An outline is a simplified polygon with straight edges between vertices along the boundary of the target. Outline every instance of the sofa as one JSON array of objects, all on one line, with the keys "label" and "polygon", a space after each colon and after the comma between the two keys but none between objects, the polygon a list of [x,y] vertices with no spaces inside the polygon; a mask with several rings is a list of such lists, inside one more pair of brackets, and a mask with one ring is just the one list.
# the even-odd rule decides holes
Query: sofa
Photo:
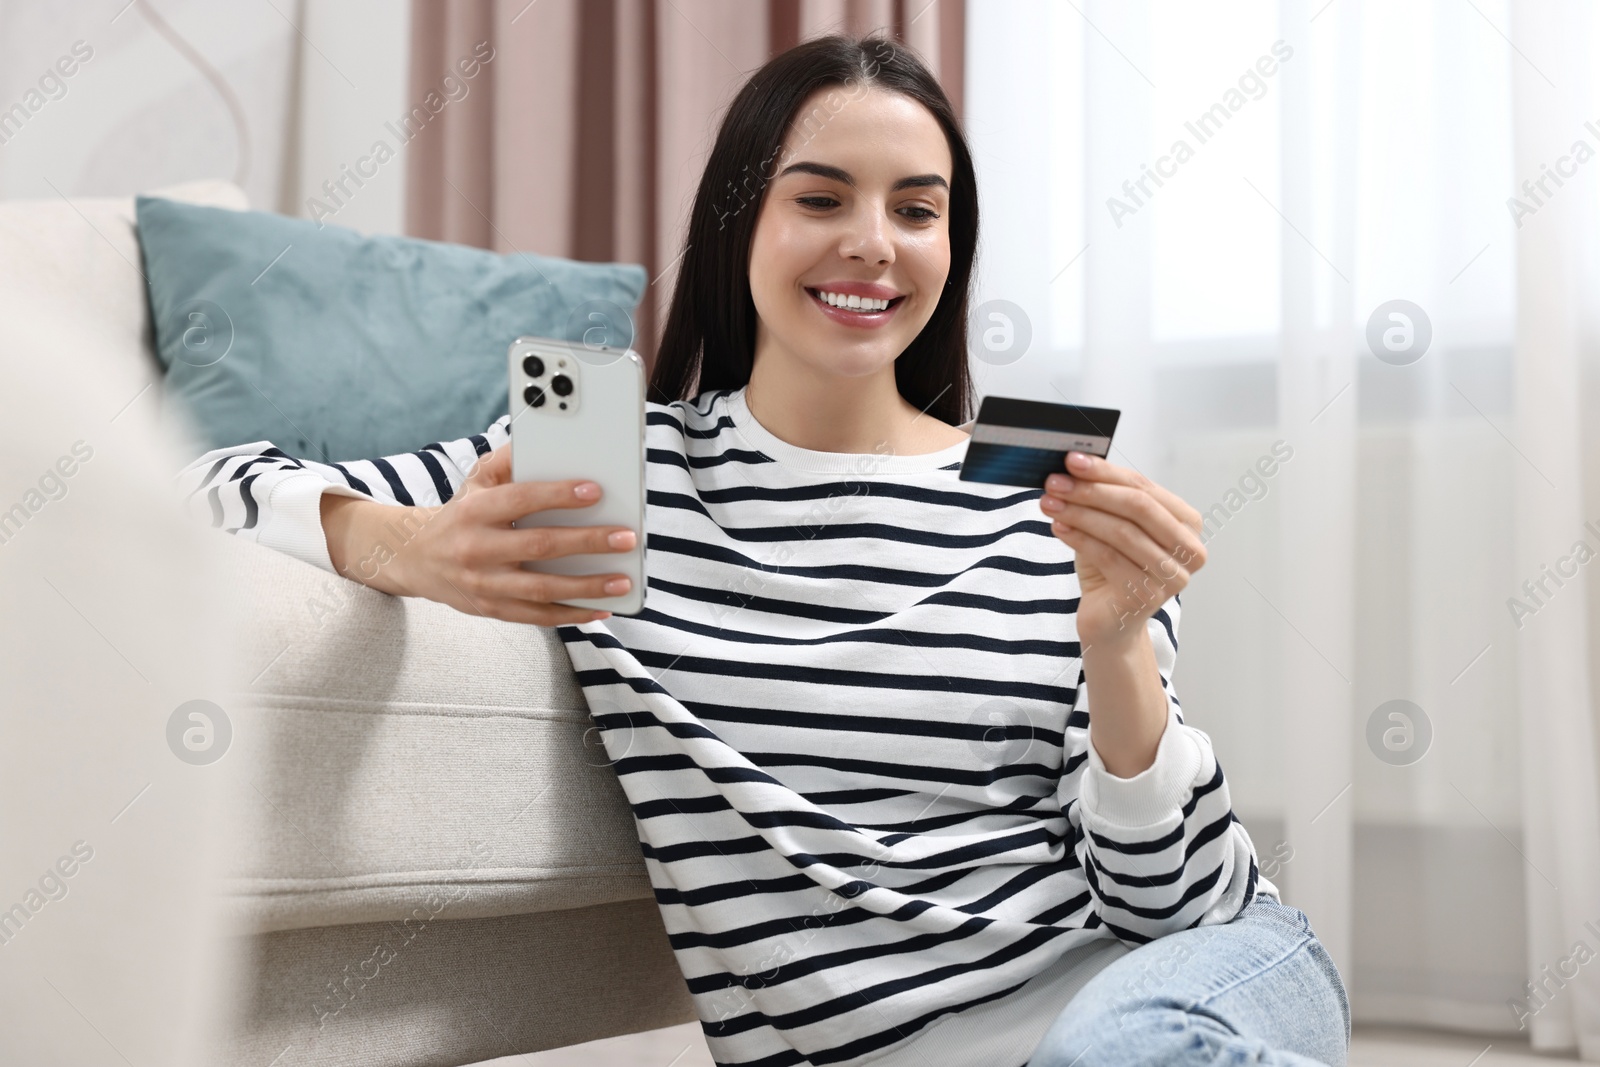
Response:
[{"label": "sofa", "polygon": [[[554,630],[470,616],[426,600],[391,597],[239,538],[208,529],[232,584],[238,665],[220,698],[233,726],[230,748],[214,766],[218,817],[224,820],[215,902],[242,967],[209,1063],[445,1067],[681,1023],[695,1017],[656,909],[627,805],[590,724],[584,697]],[[159,378],[141,277],[132,199],[0,203],[0,279],[24,276],[75,322],[73,352],[82,373],[157,384],[146,401],[159,404]],[[152,193],[216,206],[245,208],[244,193],[225,182],[200,182]]]}]

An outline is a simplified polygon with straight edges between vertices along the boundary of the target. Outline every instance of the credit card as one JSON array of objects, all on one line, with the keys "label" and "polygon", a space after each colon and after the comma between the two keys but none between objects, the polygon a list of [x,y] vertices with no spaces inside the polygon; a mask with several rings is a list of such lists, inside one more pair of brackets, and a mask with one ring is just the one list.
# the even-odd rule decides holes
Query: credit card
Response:
[{"label": "credit card", "polygon": [[1067,451],[1078,451],[1104,458],[1109,454],[1112,439],[1120,414],[1118,410],[986,395],[980,405],[959,477],[963,480],[1018,486],[1043,490],[1048,474],[1064,471]]}]

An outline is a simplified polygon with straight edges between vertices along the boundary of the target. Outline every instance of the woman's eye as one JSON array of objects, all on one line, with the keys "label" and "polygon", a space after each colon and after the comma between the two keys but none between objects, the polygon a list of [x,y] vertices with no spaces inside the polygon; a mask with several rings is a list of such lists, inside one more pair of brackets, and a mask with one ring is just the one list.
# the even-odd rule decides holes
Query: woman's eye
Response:
[{"label": "woman's eye", "polygon": [[[839,205],[834,198],[823,196],[797,197],[795,202],[804,206],[819,210],[826,210]],[[918,212],[905,216],[917,222],[927,222],[941,217],[939,214],[921,206],[912,205],[899,210],[903,212]]]}]

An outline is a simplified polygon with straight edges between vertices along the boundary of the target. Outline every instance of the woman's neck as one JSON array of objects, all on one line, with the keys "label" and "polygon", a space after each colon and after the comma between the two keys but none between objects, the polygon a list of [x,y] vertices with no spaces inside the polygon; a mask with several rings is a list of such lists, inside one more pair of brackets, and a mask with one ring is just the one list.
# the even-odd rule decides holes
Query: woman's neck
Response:
[{"label": "woman's neck", "polygon": [[865,378],[821,380],[811,375],[763,371],[771,362],[759,360],[744,394],[749,413],[770,433],[793,446],[823,452],[915,455],[942,450],[965,439],[968,434],[909,404],[898,392],[891,365],[884,373]]}]

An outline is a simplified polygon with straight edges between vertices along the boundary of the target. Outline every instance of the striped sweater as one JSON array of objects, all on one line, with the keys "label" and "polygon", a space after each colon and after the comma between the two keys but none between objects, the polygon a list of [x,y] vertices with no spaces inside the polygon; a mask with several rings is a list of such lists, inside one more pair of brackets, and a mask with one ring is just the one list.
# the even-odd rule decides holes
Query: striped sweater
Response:
[{"label": "striped sweater", "polygon": [[[1258,867],[1207,735],[1183,722],[1172,682],[1180,599],[1167,601],[1148,624],[1170,712],[1154,765],[1131,779],[1110,775],[1088,738],[1091,704],[1073,620],[1079,597],[1071,549],[1053,536],[1031,490],[957,480],[966,442],[921,455],[828,453],[796,447],[755,422],[739,388],[647,408],[647,602],[643,613],[557,627],[632,810],[655,897],[718,1064],[1021,1064],[1075,990],[1119,953],[1173,931],[1231,920],[1256,894],[1279,895]],[[199,517],[332,571],[318,512],[323,491],[399,504],[435,505],[450,498],[480,456],[508,440],[505,417],[482,434],[380,459],[327,464],[292,458],[265,442],[212,451],[185,468],[179,480]]]}]

